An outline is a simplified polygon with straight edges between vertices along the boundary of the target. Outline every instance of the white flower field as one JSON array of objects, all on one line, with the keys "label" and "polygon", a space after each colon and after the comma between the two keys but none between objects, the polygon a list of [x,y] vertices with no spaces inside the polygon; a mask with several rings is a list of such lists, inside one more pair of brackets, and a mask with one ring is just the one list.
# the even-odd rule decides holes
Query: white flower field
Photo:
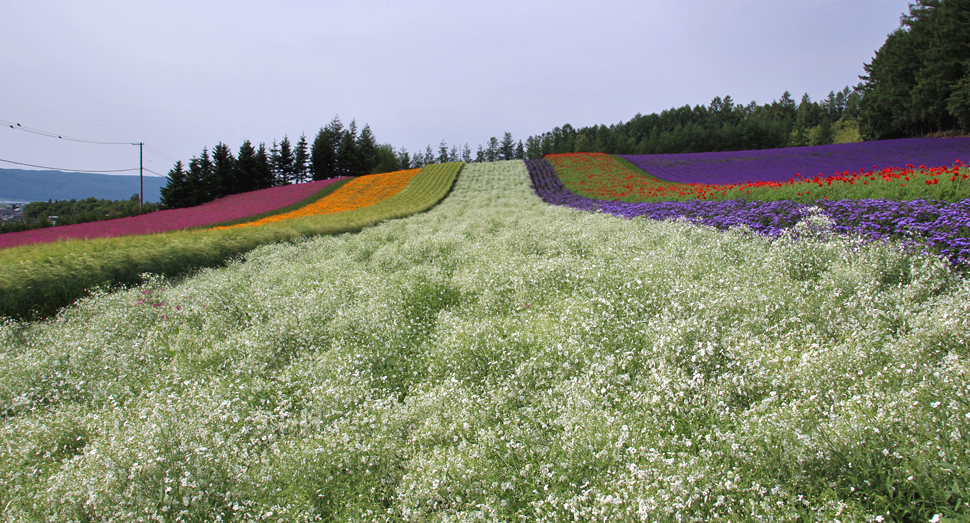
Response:
[{"label": "white flower field", "polygon": [[970,284],[937,258],[830,234],[822,217],[800,223],[798,235],[773,240],[740,230],[723,232],[688,224],[620,218],[547,205],[533,193],[522,161],[465,165],[448,197],[430,211],[347,234],[263,246],[221,269],[208,269],[180,280],[151,279],[142,287],[94,294],[49,321],[0,323],[0,506],[5,521],[209,522],[292,521],[917,521],[970,519]]}]

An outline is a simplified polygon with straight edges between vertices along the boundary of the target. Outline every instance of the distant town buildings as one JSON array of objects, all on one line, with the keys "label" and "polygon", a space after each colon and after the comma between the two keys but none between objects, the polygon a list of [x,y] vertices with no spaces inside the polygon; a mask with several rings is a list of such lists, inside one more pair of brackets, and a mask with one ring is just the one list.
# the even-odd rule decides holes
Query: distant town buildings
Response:
[{"label": "distant town buildings", "polygon": [[24,203],[11,203],[9,204],[0,204],[0,222],[6,222],[21,221],[23,218]]}]

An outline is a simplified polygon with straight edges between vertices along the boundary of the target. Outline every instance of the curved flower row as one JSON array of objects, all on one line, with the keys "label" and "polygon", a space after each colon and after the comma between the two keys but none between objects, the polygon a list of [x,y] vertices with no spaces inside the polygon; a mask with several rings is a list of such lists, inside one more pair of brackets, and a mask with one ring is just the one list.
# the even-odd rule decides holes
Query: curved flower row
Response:
[{"label": "curved flower row", "polygon": [[930,252],[936,253],[948,259],[952,265],[962,270],[970,269],[970,198],[954,203],[921,200],[897,201],[882,199],[858,200],[819,200],[810,205],[784,200],[769,202],[735,199],[718,201],[702,200],[632,203],[620,201],[606,201],[582,197],[572,193],[563,185],[550,163],[543,160],[525,160],[533,187],[539,197],[548,203],[589,211],[600,211],[627,218],[642,217],[658,220],[683,218],[693,223],[726,229],[743,225],[760,234],[776,236],[811,214],[811,208],[818,208],[833,221],[832,230],[843,234],[856,233],[870,240],[907,239],[922,239]]},{"label": "curved flower row", "polygon": [[[814,187],[823,188],[835,186],[864,185],[877,180],[898,183],[904,187],[909,183],[922,184],[929,186],[937,185],[942,177],[954,183],[960,177],[965,180],[969,175],[960,171],[962,163],[957,159],[952,167],[932,167],[908,165],[901,169],[890,167],[878,171],[861,169],[856,172],[844,171],[825,176],[803,177],[798,172],[781,180],[771,179],[773,175],[769,172],[764,179],[742,183],[713,184],[698,182],[685,183],[662,180],[627,167],[616,157],[602,153],[570,153],[546,156],[567,189],[582,196],[603,200],[622,200],[628,202],[640,202],[652,200],[713,200],[743,196],[754,189],[793,186],[809,195]],[[705,177],[702,171],[694,177],[700,179]],[[708,168],[700,165],[699,170]]]},{"label": "curved flower row", "polygon": [[699,183],[715,185],[739,184],[755,180],[751,173],[756,173],[757,181],[786,182],[798,172],[804,178],[816,176],[822,177],[835,172],[869,170],[874,157],[887,166],[901,166],[909,164],[937,166],[951,164],[954,158],[963,158],[970,149],[970,137],[949,138],[914,138],[761,150],[674,154],[620,155],[637,167],[657,178],[678,183]]},{"label": "curved flower row", "polygon": [[369,206],[395,195],[408,184],[421,169],[411,169],[394,172],[362,176],[350,181],[329,195],[315,202],[290,212],[271,216],[255,221],[224,227],[217,227],[214,229],[227,229],[262,225],[289,219],[328,214],[357,209]]},{"label": "curved flower row", "polygon": [[30,244],[54,242],[58,240],[104,238],[157,233],[208,226],[258,215],[295,204],[310,197],[342,178],[270,188],[232,195],[195,207],[163,210],[143,215],[101,221],[59,226],[12,233],[0,234],[0,249]]}]

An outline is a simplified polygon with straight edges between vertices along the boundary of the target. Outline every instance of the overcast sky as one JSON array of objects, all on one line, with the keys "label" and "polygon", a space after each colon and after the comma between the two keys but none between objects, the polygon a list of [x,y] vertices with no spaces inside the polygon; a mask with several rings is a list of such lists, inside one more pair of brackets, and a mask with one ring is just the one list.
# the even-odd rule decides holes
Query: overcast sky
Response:
[{"label": "overcast sky", "polygon": [[[859,75],[907,10],[908,0],[734,0],[600,0],[384,1],[375,0],[189,1],[142,2],[105,0],[67,1],[6,1],[0,19],[0,120],[88,141],[146,142],[145,167],[165,175],[177,158],[184,162],[220,141],[237,150],[245,139],[269,144],[288,135],[293,143],[304,132],[309,141],[337,114],[344,123],[369,124],[378,141],[414,152],[442,141],[476,147],[509,131],[517,141],[567,123],[576,127],[623,122],[634,116],[686,105],[708,104],[713,97],[730,95],[738,103],[770,103],[788,89],[797,100],[806,92],[814,100],[859,82]],[[130,145],[98,145],[60,140],[1,127],[0,159],[53,167],[94,171],[138,167],[138,148]]]}]

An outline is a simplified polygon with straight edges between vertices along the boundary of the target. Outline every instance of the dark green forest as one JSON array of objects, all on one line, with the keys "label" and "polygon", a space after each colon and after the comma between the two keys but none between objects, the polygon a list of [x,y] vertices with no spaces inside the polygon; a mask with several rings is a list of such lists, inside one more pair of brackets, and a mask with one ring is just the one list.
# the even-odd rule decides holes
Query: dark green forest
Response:
[{"label": "dark green forest", "polygon": [[23,220],[0,224],[0,233],[9,232],[15,232],[58,225],[64,225],[96,221],[133,216],[156,211],[162,208],[161,204],[149,203],[140,206],[140,194],[133,194],[129,200],[113,200],[90,198],[79,200],[74,199],[43,202],[33,202],[25,205],[23,211]]},{"label": "dark green forest", "polygon": [[345,127],[337,116],[319,130],[311,145],[303,135],[294,147],[286,136],[270,147],[244,142],[236,154],[221,142],[190,160],[187,168],[179,161],[169,173],[169,183],[162,191],[162,203],[168,207],[182,207],[200,204],[229,194],[294,183],[399,170],[452,161],[481,162],[542,157],[548,154],[579,152],[601,152],[613,154],[655,154],[767,149],[935,135],[960,135],[970,128],[970,0],[919,0],[901,18],[901,26],[889,35],[870,63],[863,64],[865,74],[858,85],[831,92],[819,102],[804,94],[798,101],[787,91],[771,103],[736,103],[731,96],[716,97],[707,105],[687,105],[647,115],[637,114],[625,122],[576,128],[568,124],[518,141],[508,132],[479,146],[474,154],[468,144],[449,146],[446,141],[413,153],[377,141],[368,124],[358,131],[355,120]]}]

